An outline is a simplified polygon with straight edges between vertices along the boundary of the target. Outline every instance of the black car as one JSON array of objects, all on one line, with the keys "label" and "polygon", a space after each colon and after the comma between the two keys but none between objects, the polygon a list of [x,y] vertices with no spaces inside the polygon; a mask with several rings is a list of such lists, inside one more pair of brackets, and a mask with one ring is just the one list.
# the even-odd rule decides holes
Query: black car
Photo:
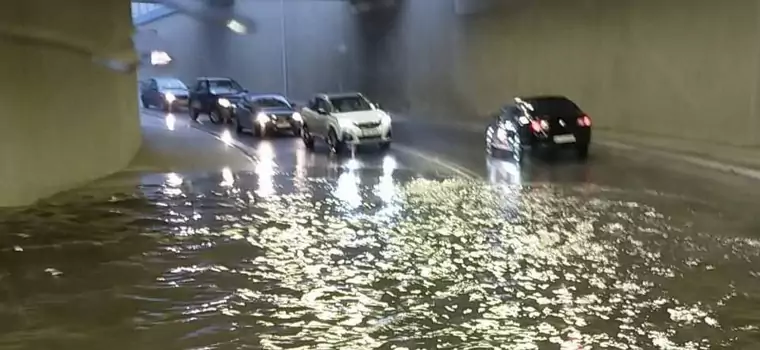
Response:
[{"label": "black car", "polygon": [[183,82],[176,78],[168,77],[152,77],[141,82],[141,86],[140,97],[143,107],[148,108],[154,106],[166,111],[170,111],[174,107],[186,107],[188,102],[189,92],[187,87]]},{"label": "black car", "polygon": [[224,122],[228,123],[232,121],[232,110],[237,103],[246,96],[247,92],[243,87],[234,80],[230,78],[201,77],[196,79],[196,83],[194,89],[190,92],[189,105],[189,113],[191,118],[196,121],[200,113],[208,114],[210,121],[215,124],[219,124]]},{"label": "black car", "polygon": [[298,136],[303,122],[302,116],[296,111],[293,103],[289,101],[284,96],[275,94],[262,94],[260,95],[248,95],[244,99],[237,103],[233,113],[233,122],[238,133],[242,133],[245,130],[250,130],[254,135],[259,136],[263,135],[269,132],[279,132],[286,131]]},{"label": "black car", "polygon": [[507,154],[519,161],[523,158],[524,150],[528,148],[544,148],[553,155],[557,150],[567,148],[575,150],[581,159],[587,158],[591,137],[591,119],[579,106],[565,96],[536,96],[525,98],[515,98],[514,103],[506,105],[493,118],[486,130],[485,136],[487,153],[496,156]]}]

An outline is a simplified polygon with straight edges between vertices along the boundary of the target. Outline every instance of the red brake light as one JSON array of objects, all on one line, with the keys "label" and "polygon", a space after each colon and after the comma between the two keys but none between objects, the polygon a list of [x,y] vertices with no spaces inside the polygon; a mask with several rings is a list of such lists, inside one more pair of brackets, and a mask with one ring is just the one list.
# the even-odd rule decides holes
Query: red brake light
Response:
[{"label": "red brake light", "polygon": [[578,118],[578,125],[587,127],[591,126],[591,120],[589,116],[585,115],[581,116],[583,117]]},{"label": "red brake light", "polygon": [[542,129],[541,125],[539,121],[534,120],[532,121],[531,122],[531,129],[535,132],[540,132]]}]

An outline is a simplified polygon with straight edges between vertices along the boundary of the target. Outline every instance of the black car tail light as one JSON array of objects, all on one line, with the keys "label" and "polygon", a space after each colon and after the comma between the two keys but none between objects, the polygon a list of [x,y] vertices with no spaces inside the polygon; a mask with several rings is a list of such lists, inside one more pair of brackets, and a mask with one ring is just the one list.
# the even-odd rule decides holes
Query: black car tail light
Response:
[{"label": "black car tail light", "polygon": [[589,116],[587,115],[583,115],[577,119],[578,125],[584,127],[590,127],[591,125],[591,120]]},{"label": "black car tail light", "polygon": [[531,122],[531,129],[535,132],[540,132],[542,128],[540,122],[536,120],[532,121]]}]

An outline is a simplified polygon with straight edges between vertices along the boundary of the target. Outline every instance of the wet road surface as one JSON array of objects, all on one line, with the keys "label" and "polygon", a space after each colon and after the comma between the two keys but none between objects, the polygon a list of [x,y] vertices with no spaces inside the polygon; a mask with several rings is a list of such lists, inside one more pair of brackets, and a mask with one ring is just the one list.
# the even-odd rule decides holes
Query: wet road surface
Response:
[{"label": "wet road surface", "polygon": [[[485,160],[479,134],[417,123],[399,123],[393,131],[401,148],[382,154],[366,150],[353,159],[329,157],[322,146],[314,154],[304,150],[298,139],[283,137],[261,140],[248,136],[229,136],[257,160],[253,173],[145,174],[137,191],[122,190],[107,201],[72,193],[28,209],[3,213],[0,225],[0,349],[302,349],[483,348],[526,349],[704,349],[711,348],[754,349],[760,345],[760,313],[755,311],[760,290],[760,226],[756,217],[757,187],[745,179],[598,148],[587,163],[562,158],[553,164],[536,157],[519,169],[507,162]],[[466,168],[485,179],[462,179],[459,168]],[[424,160],[425,153],[446,159],[450,165]],[[227,136],[221,127],[203,123],[200,127]]]}]

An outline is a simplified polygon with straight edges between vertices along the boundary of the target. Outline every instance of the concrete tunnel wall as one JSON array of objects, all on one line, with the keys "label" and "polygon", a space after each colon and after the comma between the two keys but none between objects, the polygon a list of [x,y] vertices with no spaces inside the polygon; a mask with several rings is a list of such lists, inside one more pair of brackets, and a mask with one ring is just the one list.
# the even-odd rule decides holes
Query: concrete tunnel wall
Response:
[{"label": "concrete tunnel wall", "polygon": [[[755,146],[760,142],[760,116],[758,112],[759,44],[759,2],[752,0],[736,0],[729,4],[707,0],[573,0],[513,0],[495,1],[477,0],[407,0],[385,16],[393,20],[379,21],[364,20],[364,32],[383,33],[379,36],[365,36],[363,50],[377,56],[374,60],[382,63],[367,72],[364,86],[389,105],[408,113],[410,117],[470,122],[479,120],[516,95],[563,94],[575,99],[594,119],[597,127],[624,133],[662,136],[674,142],[688,142],[688,148],[706,148],[712,145]],[[476,2],[487,5],[484,11],[468,15],[457,14],[460,5]]]},{"label": "concrete tunnel wall", "polygon": [[285,93],[295,100],[306,100],[314,93],[357,89],[359,85],[359,59],[356,42],[357,37],[350,6],[344,1],[236,1],[230,11],[236,15],[250,18],[256,25],[250,34],[239,35],[216,23],[211,23],[180,14],[175,14],[141,26],[145,30],[153,29],[161,37],[173,59],[170,65],[162,67],[147,67],[140,70],[140,77],[145,78],[151,76],[176,76],[189,85],[199,76],[228,76],[235,79],[252,92],[267,93]]},{"label": "concrete tunnel wall", "polygon": [[0,76],[4,77],[0,95],[2,122],[0,129],[0,153],[3,159],[0,174],[0,206],[29,205],[36,200],[79,185],[119,170],[127,165],[139,148],[141,141],[135,91],[135,73],[116,73],[92,62],[94,56],[130,59],[134,52],[131,40],[132,28],[129,2],[120,0],[89,1],[85,0],[50,1],[46,0],[8,1],[0,12]]}]

